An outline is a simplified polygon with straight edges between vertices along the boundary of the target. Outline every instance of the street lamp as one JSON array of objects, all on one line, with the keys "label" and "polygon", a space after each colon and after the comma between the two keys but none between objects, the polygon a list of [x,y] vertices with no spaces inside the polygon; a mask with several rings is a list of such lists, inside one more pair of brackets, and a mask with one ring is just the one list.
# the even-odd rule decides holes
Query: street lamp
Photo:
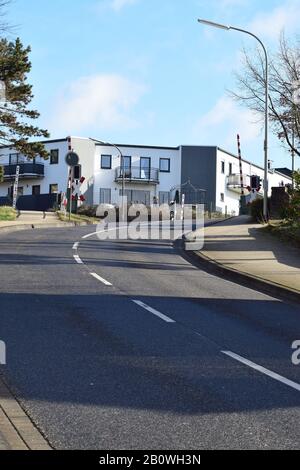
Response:
[{"label": "street lamp", "polygon": [[264,219],[267,220],[268,218],[268,191],[269,187],[268,182],[268,151],[269,129],[269,75],[268,66],[269,68],[267,50],[265,46],[261,40],[254,34],[246,30],[231,26],[217,23],[202,19],[198,19],[198,22],[208,26],[210,26],[226,30],[233,30],[247,34],[255,38],[259,42],[262,47],[265,57],[265,130],[264,153],[264,200],[263,211]]},{"label": "street lamp", "polygon": [[112,143],[106,142],[92,138],[90,138],[91,140],[100,144],[104,146],[107,146],[115,148],[119,153],[120,157],[122,174],[122,220],[124,223],[125,219],[125,206],[124,202],[125,194],[125,163],[123,154],[121,150],[117,145]]}]

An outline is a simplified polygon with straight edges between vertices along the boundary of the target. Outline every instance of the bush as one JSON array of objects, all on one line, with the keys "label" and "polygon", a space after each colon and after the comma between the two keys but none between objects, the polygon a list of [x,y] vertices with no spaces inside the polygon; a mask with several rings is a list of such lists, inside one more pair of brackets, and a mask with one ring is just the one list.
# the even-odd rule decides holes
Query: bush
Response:
[{"label": "bush", "polygon": [[291,199],[289,204],[285,210],[285,215],[284,213],[285,218],[292,222],[300,223],[300,171],[298,171],[294,173],[295,188],[291,193]]},{"label": "bush", "polygon": [[11,207],[7,206],[3,206],[1,207],[0,208],[0,220],[5,221],[14,221],[16,218],[17,212]]},{"label": "bush", "polygon": [[89,217],[96,217],[97,206],[83,205],[79,207],[77,211],[78,215],[81,215]]},{"label": "bush", "polygon": [[[257,198],[257,199],[253,201],[250,205],[250,213],[253,219],[257,222],[262,223],[264,220],[263,212],[264,200],[261,198]],[[268,211],[270,211],[270,198],[268,201]]]}]

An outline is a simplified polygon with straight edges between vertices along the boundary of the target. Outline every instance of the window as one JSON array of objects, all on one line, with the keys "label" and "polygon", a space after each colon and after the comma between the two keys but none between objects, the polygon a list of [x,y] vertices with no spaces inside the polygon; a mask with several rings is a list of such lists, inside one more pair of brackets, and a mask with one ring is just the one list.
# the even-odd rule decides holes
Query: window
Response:
[{"label": "window", "polygon": [[10,154],[9,157],[9,163],[10,165],[14,165],[18,164],[19,156],[19,154],[17,153],[13,154]]},{"label": "window", "polygon": [[112,167],[112,156],[110,155],[101,155],[101,169],[111,169]]},{"label": "window", "polygon": [[160,172],[169,173],[170,173],[170,159],[162,158],[160,160]]},{"label": "window", "polygon": [[229,163],[229,175],[232,175],[233,173],[233,164],[231,163]]},{"label": "window", "polygon": [[[125,177],[130,178],[131,176],[132,161],[131,156],[123,156],[122,166],[123,164],[124,166]],[[121,176],[123,173],[123,167],[121,170]]]},{"label": "window", "polygon": [[57,149],[53,150],[51,150],[50,153],[50,164],[53,165],[58,164],[59,162],[59,150]]},{"label": "window", "polygon": [[18,196],[23,196],[24,192],[24,188],[22,187],[18,187]]},{"label": "window", "polygon": [[52,194],[57,194],[58,192],[58,184],[50,184],[49,187],[49,193]]},{"label": "window", "polygon": [[170,200],[170,193],[168,192],[163,191],[159,192],[159,205],[165,204],[169,204]]},{"label": "window", "polygon": [[224,174],[225,174],[225,161],[222,161],[221,164],[221,173]]},{"label": "window", "polygon": [[150,180],[151,168],[151,158],[141,157],[140,162],[140,175],[141,179],[146,179]]},{"label": "window", "polygon": [[223,192],[222,194],[221,192],[220,197],[221,202],[225,202],[225,196]]},{"label": "window", "polygon": [[[151,195],[150,191],[136,190],[131,190],[125,189],[125,195],[127,198],[127,202],[130,204],[144,204],[149,206],[150,204]],[[122,190],[120,190],[119,192],[120,198],[122,195]]]},{"label": "window", "polygon": [[40,185],[33,185],[32,188],[32,195],[35,196],[40,195]]},{"label": "window", "polygon": [[107,189],[101,188],[100,191],[100,204],[111,204],[111,189]]}]

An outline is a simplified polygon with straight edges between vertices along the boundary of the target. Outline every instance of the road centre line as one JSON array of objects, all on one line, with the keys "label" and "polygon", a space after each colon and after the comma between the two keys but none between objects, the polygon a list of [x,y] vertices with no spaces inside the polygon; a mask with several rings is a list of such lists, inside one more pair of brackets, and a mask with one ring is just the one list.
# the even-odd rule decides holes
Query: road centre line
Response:
[{"label": "road centre line", "polygon": [[276,373],[246,359],[232,352],[228,351],[222,351],[221,350],[222,354],[226,355],[247,366],[257,371],[274,379],[275,380],[280,382],[298,391],[300,391],[300,384],[299,384],[288,379]]},{"label": "road centre line", "polygon": [[177,323],[172,319],[170,318],[158,311],[149,306],[142,302],[137,300],[132,300],[135,304],[141,307],[154,315],[158,317],[164,321],[168,323]]}]

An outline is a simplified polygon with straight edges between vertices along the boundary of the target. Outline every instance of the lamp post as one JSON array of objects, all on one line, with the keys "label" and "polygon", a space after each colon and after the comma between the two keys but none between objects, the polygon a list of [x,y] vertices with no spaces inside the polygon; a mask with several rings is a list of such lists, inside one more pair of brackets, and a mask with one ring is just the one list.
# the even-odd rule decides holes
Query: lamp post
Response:
[{"label": "lamp post", "polygon": [[90,137],[91,140],[100,144],[104,146],[107,146],[115,148],[119,153],[121,165],[122,175],[122,220],[124,223],[125,219],[125,206],[124,202],[125,192],[125,163],[123,154],[120,148],[115,144],[91,138]]},{"label": "lamp post", "polygon": [[262,47],[264,53],[265,59],[265,129],[264,152],[264,194],[263,215],[265,220],[269,219],[268,218],[268,191],[269,187],[268,180],[268,151],[269,129],[269,74],[268,67],[269,67],[267,50],[265,46],[261,40],[256,35],[249,31],[239,28],[227,25],[225,25],[202,19],[198,19],[198,22],[209,26],[218,28],[229,31],[229,30],[233,30],[250,35],[258,41]]}]

